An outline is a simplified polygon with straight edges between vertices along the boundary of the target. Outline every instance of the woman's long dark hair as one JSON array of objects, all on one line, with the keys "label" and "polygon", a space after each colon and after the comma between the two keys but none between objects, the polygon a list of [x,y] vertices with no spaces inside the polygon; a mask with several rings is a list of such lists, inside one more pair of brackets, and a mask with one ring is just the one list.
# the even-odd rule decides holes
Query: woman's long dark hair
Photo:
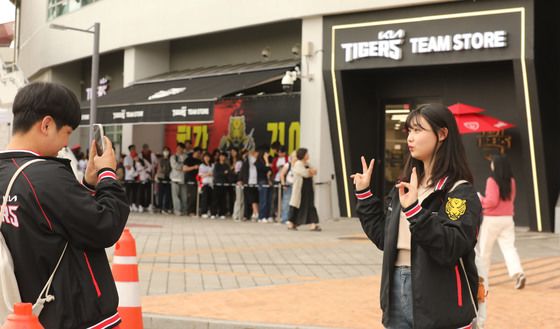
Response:
[{"label": "woman's long dark hair", "polygon": [[[465,180],[473,184],[473,176],[468,166],[465,151],[454,116],[449,109],[441,104],[424,104],[415,109],[408,115],[405,127],[409,129],[415,126],[425,129],[431,128],[436,137],[441,129],[446,128],[448,131],[447,138],[439,144],[434,144],[434,151],[432,160],[433,166],[430,180],[427,186],[432,186],[444,177],[448,177],[448,183],[452,183],[460,180]],[[409,181],[413,167],[416,167],[419,183],[424,177],[425,172],[423,162],[412,157],[409,153],[404,169],[402,180]],[[430,127],[422,127],[419,121],[421,117],[427,121]],[[446,184],[445,189],[447,190],[454,184]]]},{"label": "woman's long dark hair", "polygon": [[493,155],[491,158],[494,168],[491,177],[495,180],[498,185],[499,189],[500,199],[505,201],[511,199],[512,187],[512,181],[513,175],[511,167],[509,162],[506,156],[502,155]]}]

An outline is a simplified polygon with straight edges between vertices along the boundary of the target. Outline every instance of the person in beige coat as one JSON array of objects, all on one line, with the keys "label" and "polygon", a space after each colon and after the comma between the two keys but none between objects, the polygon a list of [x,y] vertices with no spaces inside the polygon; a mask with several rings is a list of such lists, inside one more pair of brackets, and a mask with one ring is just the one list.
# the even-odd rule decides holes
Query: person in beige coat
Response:
[{"label": "person in beige coat", "polygon": [[288,229],[297,231],[297,227],[301,225],[311,224],[311,231],[321,231],[319,224],[318,214],[314,204],[314,197],[313,176],[317,175],[317,170],[309,166],[309,155],[308,150],[304,148],[299,148],[296,153],[297,160],[294,164],[292,169],[294,178],[292,189],[292,194],[290,200],[290,207],[288,223]]}]

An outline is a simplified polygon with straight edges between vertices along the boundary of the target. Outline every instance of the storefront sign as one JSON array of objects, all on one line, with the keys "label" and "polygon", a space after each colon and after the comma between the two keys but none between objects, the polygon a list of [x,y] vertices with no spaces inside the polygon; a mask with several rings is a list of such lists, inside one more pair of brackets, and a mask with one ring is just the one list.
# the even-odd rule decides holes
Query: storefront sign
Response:
[{"label": "storefront sign", "polygon": [[[97,111],[97,123],[106,124],[141,123],[146,123],[179,122],[212,122],[213,118],[213,102],[194,102],[192,103],[169,103],[151,104],[105,107],[99,107]],[[89,109],[82,108],[81,125],[85,125],[89,124]]]},{"label": "storefront sign", "polygon": [[378,32],[378,40],[365,42],[344,43],[340,45],[345,51],[345,61],[350,62],[361,58],[372,57],[376,57],[387,58],[395,60],[400,60],[402,57],[402,51],[401,46],[404,42],[405,31],[401,29],[396,31],[391,30]]},{"label": "storefront sign", "polygon": [[[411,54],[418,54],[448,52],[452,52],[487,49],[507,47],[507,32],[503,30],[496,31],[474,32],[438,35],[411,37],[407,40],[411,47]],[[385,58],[395,60],[401,60],[403,57],[403,48],[402,46],[405,42],[406,31],[403,29],[380,31],[378,34],[378,40],[347,43],[339,44],[344,51],[344,58],[346,63],[365,58]]]}]

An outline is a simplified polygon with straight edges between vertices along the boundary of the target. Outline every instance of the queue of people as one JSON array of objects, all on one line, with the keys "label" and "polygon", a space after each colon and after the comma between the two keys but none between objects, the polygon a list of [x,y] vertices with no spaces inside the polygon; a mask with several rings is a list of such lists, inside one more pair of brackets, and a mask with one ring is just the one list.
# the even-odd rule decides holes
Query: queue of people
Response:
[{"label": "queue of people", "polygon": [[119,166],[132,213],[146,211],[189,216],[197,215],[203,218],[231,218],[236,221],[245,221],[249,220],[267,223],[280,222],[288,225],[288,229],[295,230],[301,225],[310,224],[311,231],[322,231],[314,204],[313,178],[317,173],[317,169],[310,166],[308,149],[301,148],[289,156],[282,145],[262,146],[250,151],[232,148],[226,151],[216,150],[210,153],[188,142],[184,143],[178,142],[174,153],[166,146],[159,155],[152,152],[147,144],[143,145],[141,152],[137,152],[135,144],[128,147],[129,153],[123,156]]}]

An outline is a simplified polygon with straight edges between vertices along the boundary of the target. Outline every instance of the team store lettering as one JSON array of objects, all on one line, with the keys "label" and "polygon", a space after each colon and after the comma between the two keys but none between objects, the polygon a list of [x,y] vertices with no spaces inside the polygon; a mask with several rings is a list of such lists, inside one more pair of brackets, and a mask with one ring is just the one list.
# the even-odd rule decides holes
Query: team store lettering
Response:
[{"label": "team store lettering", "polygon": [[[411,45],[411,50],[413,54],[448,52],[499,48],[503,48],[507,47],[507,32],[502,30],[494,31],[450,34],[446,35],[429,36],[411,37],[408,41]],[[401,29],[396,31],[382,31],[378,33],[378,40],[365,42],[344,43],[340,45],[345,50],[345,61],[350,62],[362,58],[387,58],[395,60],[402,60],[402,51],[401,46],[404,42],[405,31]]]}]

